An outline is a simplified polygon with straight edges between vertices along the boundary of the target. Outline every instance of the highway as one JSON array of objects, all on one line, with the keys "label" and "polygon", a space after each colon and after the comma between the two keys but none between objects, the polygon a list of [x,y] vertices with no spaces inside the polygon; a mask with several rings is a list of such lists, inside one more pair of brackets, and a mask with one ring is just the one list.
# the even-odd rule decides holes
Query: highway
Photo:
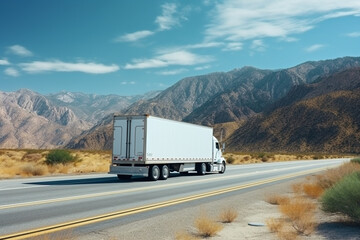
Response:
[{"label": "highway", "polygon": [[214,201],[235,194],[246,194],[247,189],[261,188],[270,184],[275,184],[318,172],[328,168],[337,166],[350,159],[332,159],[330,160],[313,160],[286,162],[242,165],[232,166],[228,165],[225,174],[208,174],[204,176],[199,176],[195,174],[181,175],[173,173],[168,180],[152,182],[142,178],[127,180],[118,180],[115,175],[101,174],[45,177],[5,180],[0,180],[0,239],[25,239],[46,234],[51,234],[71,229],[74,234],[86,234],[92,231],[116,226],[124,222],[135,221],[144,217],[149,217],[149,213],[154,212],[158,215],[166,213],[167,208],[178,209],[185,208],[194,204],[198,204],[202,201]]}]

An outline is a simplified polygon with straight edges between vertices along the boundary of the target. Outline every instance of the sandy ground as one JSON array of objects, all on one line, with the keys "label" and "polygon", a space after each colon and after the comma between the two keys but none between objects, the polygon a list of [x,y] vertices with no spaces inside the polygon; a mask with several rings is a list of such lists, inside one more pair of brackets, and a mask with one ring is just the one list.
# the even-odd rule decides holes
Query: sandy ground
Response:
[{"label": "sandy ground", "polygon": [[[161,214],[157,213],[150,213],[132,222],[122,224],[121,226],[98,230],[94,229],[90,234],[79,236],[75,239],[104,239],[145,240],[175,239],[176,233],[185,232],[191,234],[196,235],[196,230],[194,226],[195,219],[201,214],[205,212],[210,218],[218,221],[220,212],[226,207],[231,207],[237,210],[239,214],[237,218],[233,223],[223,224],[224,228],[215,237],[207,238],[216,240],[225,239],[233,240],[244,239],[255,239],[268,240],[278,239],[276,234],[270,232],[266,226],[250,226],[249,223],[265,223],[266,219],[280,216],[276,205],[271,205],[265,201],[267,197],[273,194],[291,194],[291,184],[301,182],[306,178],[298,179],[275,185],[272,185],[243,193],[229,196],[214,201],[196,204],[182,209],[165,209]],[[318,216],[319,225],[317,231],[310,236],[301,236],[297,239],[319,240],[317,239],[360,239],[360,226],[345,221],[337,216],[330,216],[318,211]]]},{"label": "sandy ground", "polygon": [[[185,232],[192,234],[196,234],[196,230],[194,227],[194,222],[197,217],[204,212],[211,218],[216,220],[224,206],[230,206],[236,209],[239,213],[238,218],[232,223],[228,224],[224,224],[224,229],[216,236],[208,239],[273,239],[277,239],[276,235],[270,232],[266,226],[250,226],[249,223],[265,223],[266,219],[280,216],[276,206],[270,204],[265,201],[266,197],[273,193],[284,194],[289,194],[291,191],[290,185],[301,180],[294,180],[289,182],[271,186],[232,196],[212,202],[204,203],[181,210],[170,210],[168,214],[162,214],[157,216],[153,216],[117,227],[95,231],[90,234],[84,235],[75,239],[118,239],[135,240],[145,239],[149,240],[154,239],[175,239],[176,233]],[[320,223],[318,229],[315,233],[308,237],[301,236],[300,238],[313,240],[322,239],[360,239],[360,226],[352,225],[348,223],[343,223],[338,217],[328,216],[319,212],[318,216]]]}]

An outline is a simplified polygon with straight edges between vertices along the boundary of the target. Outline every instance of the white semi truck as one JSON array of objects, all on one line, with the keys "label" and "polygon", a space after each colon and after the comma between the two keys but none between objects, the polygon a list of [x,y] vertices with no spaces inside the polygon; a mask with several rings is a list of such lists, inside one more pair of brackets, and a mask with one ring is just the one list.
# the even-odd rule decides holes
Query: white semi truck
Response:
[{"label": "white semi truck", "polygon": [[190,171],[196,171],[199,175],[203,175],[209,172],[215,172],[224,173],[226,169],[226,162],[222,155],[219,142],[213,135],[213,129],[209,127],[155,117],[147,115],[139,116],[114,116],[113,123],[113,139],[112,162],[110,166],[110,174],[116,174],[119,179],[131,178],[133,176],[143,176],[155,181],[159,179],[166,180],[172,172],[186,173]]}]

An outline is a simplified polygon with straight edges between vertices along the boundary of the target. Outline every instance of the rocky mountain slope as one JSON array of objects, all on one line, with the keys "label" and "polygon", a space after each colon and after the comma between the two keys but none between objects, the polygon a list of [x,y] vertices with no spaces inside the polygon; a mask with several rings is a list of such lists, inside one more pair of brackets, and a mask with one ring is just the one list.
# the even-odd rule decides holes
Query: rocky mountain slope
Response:
[{"label": "rocky mountain slope", "polygon": [[160,91],[153,91],[155,92],[150,92],[143,95],[125,96],[113,95],[100,95],[79,93],[67,92],[62,92],[54,94],[47,95],[46,97],[51,101],[58,106],[62,106],[70,108],[78,117],[84,120],[93,124],[96,124],[100,121],[105,117],[116,112],[120,112],[128,107],[132,104],[138,101],[150,99],[154,97],[160,93]]},{"label": "rocky mountain slope", "polygon": [[280,100],[267,112],[260,116],[254,118],[246,123],[233,133],[231,137],[227,140],[229,149],[236,151],[279,151],[302,152],[327,152],[360,153],[360,68],[352,68],[320,79],[315,83],[294,87],[285,97]]},{"label": "rocky mountain slope", "polygon": [[0,148],[49,148],[62,147],[75,137],[94,126],[97,122],[110,114],[121,111],[139,99],[146,99],[158,95],[157,91],[149,94],[129,97],[124,97],[115,95],[101,96],[91,95],[80,93],[63,92],[56,94],[44,95],[25,89],[14,92],[0,92]]},{"label": "rocky mountain slope", "polygon": [[291,68],[270,72],[260,79],[254,78],[249,78],[244,81],[239,81],[231,88],[224,91],[204,104],[200,108],[196,109],[183,120],[206,125],[211,125],[219,123],[237,121],[241,119],[247,119],[257,113],[263,112],[269,105],[282,97],[284,97],[293,86],[301,85],[307,83],[311,83],[321,76],[325,76],[350,68],[360,66],[360,58],[353,58],[348,57],[331,60],[312,62],[307,62]]},{"label": "rocky mountain slope", "polygon": [[75,136],[79,135],[83,130],[88,129],[91,125],[87,122],[80,119],[76,116],[72,110],[66,107],[59,107],[54,105],[47,99],[43,96],[29,90],[22,89],[16,92],[6,93],[0,91],[0,148],[45,148],[57,146],[61,146]]},{"label": "rocky mountain slope", "polygon": [[[270,111],[272,104],[284,96],[295,86],[299,86],[316,81],[319,77],[330,76],[340,71],[355,67],[360,66],[360,57],[346,57],[331,60],[312,62],[307,62],[291,68],[272,71],[246,67],[225,73],[216,73],[183,79],[154,98],[146,101],[139,101],[129,107],[125,112],[127,114],[149,114],[176,120],[182,120],[199,124],[214,126],[223,126],[222,123],[231,122],[237,122],[237,124],[231,124],[231,126],[241,125],[245,120],[250,119],[260,113],[266,111]],[[107,148],[111,148],[111,144],[105,143],[104,141],[98,142],[99,136],[103,139],[112,139],[111,132],[111,121],[107,124],[102,124],[85,133],[81,136],[71,141],[68,147],[98,149]],[[290,100],[293,95],[289,95]]]}]

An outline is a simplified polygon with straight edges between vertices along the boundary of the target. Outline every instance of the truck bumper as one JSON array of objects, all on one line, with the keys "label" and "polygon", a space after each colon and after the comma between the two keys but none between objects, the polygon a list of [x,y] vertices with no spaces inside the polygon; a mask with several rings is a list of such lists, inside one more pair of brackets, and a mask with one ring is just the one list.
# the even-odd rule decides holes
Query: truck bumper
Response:
[{"label": "truck bumper", "polygon": [[149,168],[147,166],[141,167],[143,166],[115,166],[111,165],[110,168],[109,174],[127,175],[136,176],[142,176],[147,177],[148,175]]}]

